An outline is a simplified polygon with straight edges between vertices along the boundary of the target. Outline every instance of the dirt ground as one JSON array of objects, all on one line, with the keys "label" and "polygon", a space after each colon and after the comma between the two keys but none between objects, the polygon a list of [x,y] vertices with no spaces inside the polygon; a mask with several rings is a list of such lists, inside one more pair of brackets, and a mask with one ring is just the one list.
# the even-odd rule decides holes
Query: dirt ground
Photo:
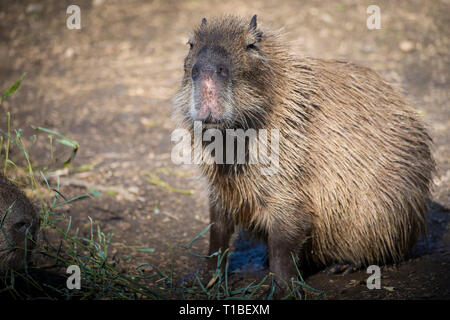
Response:
[{"label": "dirt ground", "polygon": [[[75,203],[66,210],[83,233],[90,229],[88,215],[106,232],[113,232],[113,253],[119,256],[130,256],[130,260],[120,262],[121,269],[128,272],[141,263],[152,263],[163,266],[175,262],[175,273],[180,278],[201,267],[202,260],[186,253],[183,247],[208,225],[207,199],[194,166],[176,166],[170,159],[171,146],[170,137],[175,124],[171,119],[171,100],[179,85],[189,31],[206,17],[227,13],[235,13],[250,17],[257,12],[260,25],[284,29],[286,41],[292,42],[293,51],[314,57],[347,59],[374,69],[401,88],[418,113],[426,122],[435,142],[434,156],[439,164],[429,217],[430,233],[427,240],[419,243],[412,258],[401,264],[382,268],[382,290],[368,290],[363,282],[369,275],[363,270],[347,275],[330,275],[320,272],[308,278],[307,284],[324,291],[326,299],[448,299],[450,295],[450,231],[449,227],[450,189],[450,52],[450,0],[424,1],[287,1],[257,0],[246,3],[234,0],[136,1],[23,1],[1,0],[0,5],[0,90],[4,90],[25,72],[26,76],[18,92],[4,104],[13,115],[13,127],[24,129],[25,136],[34,134],[31,125],[53,129],[79,142],[80,148],[73,166],[93,165],[92,169],[61,175],[62,189],[66,195],[78,195],[86,191],[87,184],[97,190],[117,190]],[[69,4],[77,4],[81,9],[81,30],[69,30],[66,26],[66,10]],[[366,26],[367,6],[377,3],[381,9],[381,30],[369,30]],[[40,136],[33,148],[34,160],[42,166],[49,161],[48,139]],[[173,192],[149,182],[153,174],[172,187],[193,191],[192,195]],[[208,243],[206,235],[192,246],[198,252],[206,253]],[[56,144],[54,152],[61,158],[69,156],[67,148]],[[133,250],[131,246],[152,247],[155,251],[146,253]],[[1,129],[5,127],[5,119],[0,119]]]}]

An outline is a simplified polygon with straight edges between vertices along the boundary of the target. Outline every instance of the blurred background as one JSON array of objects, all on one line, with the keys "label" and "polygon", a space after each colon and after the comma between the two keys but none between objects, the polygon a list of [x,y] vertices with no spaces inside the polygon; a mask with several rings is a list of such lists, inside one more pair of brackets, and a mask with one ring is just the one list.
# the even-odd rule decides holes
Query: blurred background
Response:
[{"label": "blurred background", "polygon": [[[449,210],[450,204],[450,98],[450,1],[371,1],[289,1],[272,0],[234,1],[166,0],[144,1],[89,0],[65,1],[22,1],[0,0],[0,90],[4,91],[26,71],[25,77],[17,93],[2,104],[3,108],[11,113],[13,127],[22,128],[25,136],[34,134],[32,126],[47,127],[79,142],[80,148],[71,170],[58,170],[62,189],[68,196],[88,191],[94,196],[63,209],[82,233],[90,229],[89,215],[106,232],[113,232],[112,255],[131,257],[120,260],[119,267],[126,273],[140,263],[152,263],[164,266],[173,263],[175,272],[179,278],[201,267],[202,261],[184,253],[183,247],[209,224],[206,194],[194,166],[175,166],[170,159],[171,146],[170,135],[176,124],[170,119],[172,97],[178,88],[183,74],[183,60],[188,50],[186,43],[190,31],[206,18],[226,13],[238,14],[249,18],[258,13],[258,25],[264,28],[283,29],[285,42],[298,54],[329,59],[346,59],[374,69],[401,89],[416,111],[426,122],[435,142],[434,154],[439,167],[430,212],[430,234],[428,242],[419,243],[417,256],[403,264],[383,270],[383,284],[387,289],[369,291],[361,282],[369,276],[363,271],[344,276],[313,275],[307,283],[326,292],[328,298],[450,298]],[[36,165],[49,165],[49,152],[60,158],[70,156],[61,144],[50,151],[47,138],[40,138],[31,146]],[[241,245],[240,269],[265,271],[261,255],[259,246]],[[81,11],[81,30],[71,30],[66,27],[67,6],[77,4]],[[367,7],[373,4],[380,6],[381,30],[368,30],[366,23],[368,18]],[[206,234],[192,245],[196,251],[206,253],[209,239]],[[0,128],[6,128],[6,118],[2,109]],[[132,249],[138,246],[155,249],[144,252]]]}]

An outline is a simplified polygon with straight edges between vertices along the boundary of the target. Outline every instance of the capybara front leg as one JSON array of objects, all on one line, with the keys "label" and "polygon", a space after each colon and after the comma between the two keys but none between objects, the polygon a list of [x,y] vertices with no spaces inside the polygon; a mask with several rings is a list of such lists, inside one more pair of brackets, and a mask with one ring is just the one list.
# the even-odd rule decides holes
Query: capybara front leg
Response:
[{"label": "capybara front leg", "polygon": [[[223,254],[225,250],[229,248],[229,242],[232,235],[234,231],[234,224],[232,220],[227,216],[227,212],[219,207],[217,204],[210,204],[210,222],[214,224],[210,227],[210,236],[209,255],[219,251]],[[214,256],[208,260],[208,266],[209,270],[215,270],[217,267],[218,256]],[[220,267],[224,270],[225,262],[224,260]]]}]

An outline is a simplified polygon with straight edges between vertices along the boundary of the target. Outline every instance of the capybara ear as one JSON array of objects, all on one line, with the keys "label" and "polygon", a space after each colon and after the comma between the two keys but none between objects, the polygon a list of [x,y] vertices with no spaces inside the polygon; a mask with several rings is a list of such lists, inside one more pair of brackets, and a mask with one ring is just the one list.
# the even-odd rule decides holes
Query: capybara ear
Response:
[{"label": "capybara ear", "polygon": [[205,17],[204,19],[203,17],[201,25],[203,26],[206,25],[207,21]]},{"label": "capybara ear", "polygon": [[252,16],[254,17],[252,17],[250,22],[249,25],[250,30],[256,30],[257,26],[257,15],[256,14]]},{"label": "capybara ear", "polygon": [[249,24],[249,30],[250,30],[252,34],[247,40],[247,49],[259,49],[259,42],[261,42],[263,32],[261,31],[257,31],[257,15],[255,14],[252,18]]}]

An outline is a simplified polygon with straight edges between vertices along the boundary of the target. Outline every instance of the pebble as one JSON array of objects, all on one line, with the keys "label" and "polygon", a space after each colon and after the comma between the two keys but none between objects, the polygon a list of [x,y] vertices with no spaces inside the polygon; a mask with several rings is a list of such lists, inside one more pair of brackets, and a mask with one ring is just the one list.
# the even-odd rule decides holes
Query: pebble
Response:
[{"label": "pebble", "polygon": [[399,45],[400,50],[404,52],[408,52],[412,51],[415,47],[414,43],[408,40],[403,40],[405,41],[401,41]]},{"label": "pebble", "polygon": [[104,0],[93,0],[92,3],[93,6],[96,7],[102,5],[104,2]]},{"label": "pebble", "polygon": [[67,49],[66,49],[65,53],[65,57],[69,58],[73,56],[74,52],[74,49],[73,48],[69,48]]},{"label": "pebble", "polygon": [[30,4],[26,7],[26,13],[31,14],[36,13],[40,13],[42,11],[43,7],[43,5],[41,4],[32,4],[34,3]]}]

